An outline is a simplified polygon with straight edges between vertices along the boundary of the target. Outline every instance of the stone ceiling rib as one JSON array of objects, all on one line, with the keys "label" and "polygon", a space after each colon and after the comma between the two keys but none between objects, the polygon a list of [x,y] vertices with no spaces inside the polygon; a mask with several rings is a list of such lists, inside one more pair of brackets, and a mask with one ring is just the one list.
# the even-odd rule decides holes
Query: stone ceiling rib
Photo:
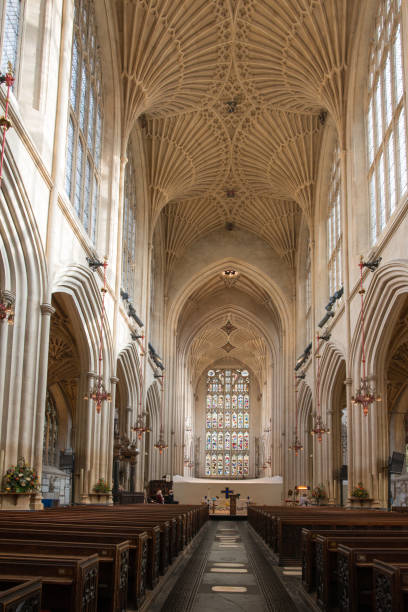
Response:
[{"label": "stone ceiling rib", "polygon": [[[146,162],[151,198],[151,229],[155,227],[161,210],[169,203],[177,202],[177,212],[168,211],[164,220],[168,271],[172,270],[175,260],[192,241],[228,222],[262,236],[292,268],[295,262],[296,238],[302,212],[310,223],[313,212],[315,183],[326,109],[332,115],[340,132],[344,106],[345,80],[353,23],[358,14],[354,0],[115,0],[121,66],[124,133],[127,137],[139,116],[146,147]],[[190,229],[177,227],[177,219],[183,220]],[[192,201],[184,210],[181,200]],[[227,192],[234,192],[233,198],[225,197]]]},{"label": "stone ceiling rib", "polygon": [[[267,361],[268,352],[265,340],[260,334],[256,327],[235,313],[230,319],[237,328],[229,337],[220,329],[225,322],[225,315],[221,315],[205,325],[195,337],[190,347],[189,354],[189,361],[194,380],[198,378],[206,367],[222,359],[229,358],[242,360],[257,373],[259,380],[263,380]],[[228,355],[222,347],[229,339],[234,348]]]},{"label": "stone ceiling rib", "polygon": [[149,181],[152,197],[152,221],[156,220],[161,209],[171,200],[204,195],[212,188],[220,184],[224,180],[229,164],[229,156],[225,146],[224,135],[218,120],[215,116],[210,124],[200,113],[189,113],[162,119],[152,119],[147,122],[146,137],[148,164],[150,174]]},{"label": "stone ceiling rib", "polygon": [[202,107],[214,97],[223,85],[231,62],[231,18],[223,0],[132,0],[116,0],[116,11],[118,24],[123,90],[124,118],[124,133],[128,135],[137,118],[143,113],[162,116],[169,113],[179,112]]},{"label": "stone ceiling rib", "polygon": [[[204,234],[212,231],[221,225],[222,221],[218,212],[215,204],[206,200],[196,199],[178,202],[172,202],[165,207],[162,212],[162,224],[164,240],[164,248],[166,255],[166,276],[168,277],[173,267],[175,261],[192,242]],[[208,204],[203,207],[203,203]]]},{"label": "stone ceiling rib", "polygon": [[279,199],[295,200],[310,219],[313,206],[313,189],[317,174],[318,155],[321,136],[321,125],[318,117],[314,115],[295,114],[267,111],[248,121],[245,127],[238,136],[235,145],[235,158],[240,179],[252,193],[261,196],[271,195]]},{"label": "stone ceiling rib", "polygon": [[344,101],[344,84],[347,62],[353,4],[352,0],[282,0],[270,2],[265,0],[241,0],[237,12],[237,66],[243,83],[266,103],[282,109],[304,112],[316,111],[322,108],[328,109],[337,121],[341,118]]}]

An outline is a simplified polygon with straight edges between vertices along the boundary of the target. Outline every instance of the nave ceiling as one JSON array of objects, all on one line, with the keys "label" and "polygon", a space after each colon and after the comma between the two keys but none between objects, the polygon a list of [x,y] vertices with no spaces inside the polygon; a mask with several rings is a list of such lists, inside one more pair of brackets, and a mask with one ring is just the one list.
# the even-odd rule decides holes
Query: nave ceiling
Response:
[{"label": "nave ceiling", "polygon": [[[241,229],[260,236],[293,269],[302,214],[309,225],[312,219],[321,142],[326,115],[330,114],[340,134],[344,105],[345,77],[357,4],[350,0],[115,0],[123,92],[123,132],[126,139],[137,124],[142,133],[146,154],[147,180],[151,201],[150,219],[151,233],[159,227],[165,260],[165,276],[175,275],[178,258],[199,238],[218,229]],[[209,357],[219,358],[218,330],[213,326],[198,337],[191,354],[198,370]]]}]

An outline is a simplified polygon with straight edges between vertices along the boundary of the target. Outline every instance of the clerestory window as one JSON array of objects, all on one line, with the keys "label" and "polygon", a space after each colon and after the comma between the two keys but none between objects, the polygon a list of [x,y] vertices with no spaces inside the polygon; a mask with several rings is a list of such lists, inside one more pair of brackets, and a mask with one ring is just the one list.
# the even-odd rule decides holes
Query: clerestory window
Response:
[{"label": "clerestory window", "polygon": [[74,208],[86,231],[95,243],[100,184],[100,166],[102,142],[102,120],[103,114],[101,69],[98,50],[93,0],[75,0],[74,32],[72,49],[67,150],[65,188]]},{"label": "clerestory window", "polygon": [[1,26],[0,33],[0,44],[1,51],[0,70],[3,74],[7,72],[10,63],[13,70],[16,71],[18,58],[18,51],[20,35],[20,28],[22,8],[22,0],[6,0],[2,3],[3,7],[0,11]]},{"label": "clerestory window", "polygon": [[382,0],[379,5],[379,9],[374,30],[370,58],[368,88],[368,103],[366,120],[368,161],[368,175],[370,206],[370,242],[374,245],[387,223],[390,217],[407,194],[408,175],[407,170],[407,135],[406,113],[404,97],[403,38],[401,0]]}]

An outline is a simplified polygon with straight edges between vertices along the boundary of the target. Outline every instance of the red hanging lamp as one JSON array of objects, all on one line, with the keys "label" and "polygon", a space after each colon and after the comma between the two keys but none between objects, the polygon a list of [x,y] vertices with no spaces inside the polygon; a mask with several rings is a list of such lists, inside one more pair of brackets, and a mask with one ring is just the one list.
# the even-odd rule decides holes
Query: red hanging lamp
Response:
[{"label": "red hanging lamp", "polygon": [[111,393],[107,391],[103,382],[102,370],[103,360],[103,330],[105,315],[105,298],[107,291],[107,285],[106,270],[108,265],[106,257],[103,262],[88,260],[90,266],[94,271],[99,267],[103,267],[103,286],[101,289],[102,297],[102,301],[100,319],[99,347],[98,360],[98,372],[93,387],[88,394],[84,396],[84,399],[94,401],[96,405],[96,412],[100,413],[103,401],[107,401],[110,402],[112,400]]},{"label": "red hanging lamp", "polygon": [[14,78],[12,66],[9,61],[7,73],[4,75],[0,74],[0,83],[5,83],[7,87],[6,103],[5,107],[5,111],[4,115],[0,119],[0,129],[2,132],[2,143],[1,147],[0,168],[0,186],[1,188],[4,157],[6,138],[6,133],[12,126],[11,122],[8,117],[9,104],[10,100],[10,90],[14,83]]},{"label": "red hanging lamp", "polygon": [[381,398],[370,384],[366,375],[366,362],[365,339],[365,302],[364,300],[365,290],[363,286],[363,267],[366,265],[372,269],[369,264],[364,264],[363,257],[361,257],[359,265],[360,269],[360,288],[359,293],[361,297],[361,313],[360,317],[361,323],[361,336],[362,354],[361,365],[362,375],[360,379],[360,385],[351,399],[352,404],[362,406],[364,416],[368,415],[369,408],[376,402],[380,402]]},{"label": "red hanging lamp", "polygon": [[297,457],[299,453],[304,448],[299,439],[298,434],[298,399],[297,395],[298,391],[298,382],[296,374],[295,376],[295,407],[296,419],[294,440],[289,448],[289,451],[294,451]]},{"label": "red hanging lamp", "polygon": [[330,428],[326,426],[322,418],[321,412],[320,393],[320,360],[321,356],[319,351],[320,347],[320,337],[318,332],[316,336],[317,344],[317,352],[315,356],[317,360],[316,389],[316,415],[314,425],[310,433],[317,436],[317,439],[320,443],[322,440],[322,435],[330,433]]},{"label": "red hanging lamp", "polygon": [[154,444],[155,448],[159,450],[160,456],[164,450],[168,448],[168,446],[164,440],[163,416],[164,390],[164,374],[163,374],[160,381],[161,387],[161,392],[160,415],[160,430],[159,439],[155,445]]}]

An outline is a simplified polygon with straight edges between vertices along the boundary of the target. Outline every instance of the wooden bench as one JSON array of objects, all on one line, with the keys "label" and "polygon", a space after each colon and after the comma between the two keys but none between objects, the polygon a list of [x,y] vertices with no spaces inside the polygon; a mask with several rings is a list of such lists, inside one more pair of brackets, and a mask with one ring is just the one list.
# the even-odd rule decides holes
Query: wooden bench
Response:
[{"label": "wooden bench", "polygon": [[396,519],[392,520],[390,515],[386,516],[379,516],[375,514],[370,514],[366,515],[362,514],[358,516],[343,513],[335,515],[331,517],[326,516],[318,517],[290,518],[278,517],[278,544],[277,549],[279,565],[300,565],[302,558],[301,533],[303,528],[307,528],[315,530],[328,530],[357,529],[361,530],[378,528],[391,530],[397,527],[405,527],[408,531],[408,521],[403,519]]},{"label": "wooden bench", "polygon": [[41,591],[42,589],[41,580],[37,579],[13,581],[5,581],[0,579],[0,612],[14,612],[21,611],[40,612],[41,608]]},{"label": "wooden bench", "polygon": [[130,544],[128,540],[118,543],[100,543],[52,541],[20,539],[16,538],[5,539],[0,536],[0,550],[7,553],[14,552],[21,554],[64,555],[69,556],[88,556],[94,554],[98,554],[99,566],[98,593],[98,611],[103,612],[122,612],[126,610],[127,606],[129,551]]},{"label": "wooden bench", "polygon": [[23,579],[41,579],[42,587],[42,608],[51,609],[55,612],[97,612],[98,562],[98,555],[93,555],[86,557],[73,557],[58,555],[22,554],[0,552],[0,576],[3,581],[19,581]]},{"label": "wooden bench", "polygon": [[392,548],[394,549],[377,547],[368,548],[358,547],[353,548],[340,544],[337,553],[338,557],[337,562],[338,605],[341,612],[364,612],[372,610],[373,587],[373,566],[375,560],[386,561],[392,563],[408,563],[408,547]]},{"label": "wooden bench", "polygon": [[345,547],[349,549],[359,548],[379,550],[386,549],[392,550],[406,547],[408,552],[408,536],[404,538],[400,536],[390,537],[383,537],[373,538],[372,536],[366,537],[342,537],[336,533],[336,535],[325,536],[318,534],[316,538],[316,585],[317,603],[323,609],[333,609],[337,604],[337,591],[338,551],[340,547]]},{"label": "wooden bench", "polygon": [[[7,538],[19,540],[24,540],[29,538],[32,540],[37,540],[41,542],[52,541],[59,543],[71,542],[88,543],[106,545],[110,543],[118,544],[124,541],[124,535],[108,532],[102,532],[92,531],[90,534],[87,529],[77,531],[68,529],[65,531],[61,529],[48,528],[45,526],[34,528],[15,527],[12,525],[9,527],[0,526],[0,538]],[[145,599],[148,544],[148,539],[147,534],[143,534],[138,534],[128,538],[129,546],[128,589],[128,600],[129,604],[139,608]]]},{"label": "wooden bench", "polygon": [[373,587],[374,591],[373,602],[373,610],[376,612],[406,612],[408,609],[408,563],[397,563],[393,562],[389,563],[382,561],[374,560],[373,567]]},{"label": "wooden bench", "polygon": [[408,537],[408,528],[404,529],[400,526],[396,526],[393,530],[365,529],[361,530],[355,529],[345,529],[340,531],[330,530],[315,530],[304,528],[302,530],[302,583],[305,589],[309,592],[315,591],[316,585],[316,549],[315,545],[317,536],[325,536],[332,541],[338,541],[344,538],[373,538]]}]

